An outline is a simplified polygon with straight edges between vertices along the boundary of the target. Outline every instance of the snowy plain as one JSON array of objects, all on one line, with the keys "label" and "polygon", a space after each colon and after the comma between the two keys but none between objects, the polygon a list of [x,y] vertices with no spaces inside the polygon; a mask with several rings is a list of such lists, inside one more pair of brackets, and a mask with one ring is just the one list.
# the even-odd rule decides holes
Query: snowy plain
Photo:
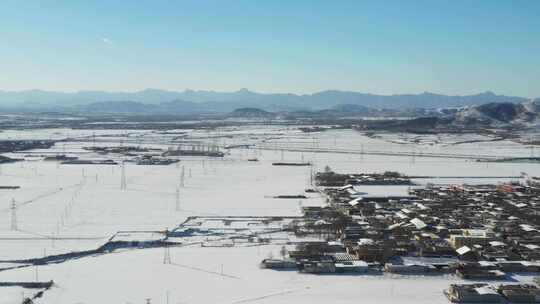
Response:
[{"label": "snowy plain", "polygon": [[[477,162],[471,159],[376,155],[357,153],[361,151],[390,151],[503,156],[529,156],[536,153],[533,148],[509,141],[490,141],[456,144],[448,144],[479,139],[478,135],[451,136],[447,143],[442,136],[436,143],[430,139],[425,141],[397,143],[404,135],[386,135],[382,138],[371,138],[353,130],[331,130],[323,132],[303,133],[294,127],[280,126],[224,127],[214,131],[180,130],[188,136],[178,140],[178,134],[139,130],[79,130],[57,129],[2,132],[0,138],[56,139],[71,138],[69,142],[59,143],[51,149],[10,154],[25,161],[0,166],[0,185],[16,185],[22,188],[15,190],[0,190],[0,260],[40,257],[49,254],[96,248],[119,230],[161,230],[174,228],[189,216],[300,216],[299,200],[279,200],[270,197],[285,194],[301,194],[309,187],[310,167],[272,167],[272,161],[310,161],[321,171],[326,165],[341,173],[396,171],[410,175],[429,176],[460,176],[452,179],[423,179],[418,182],[455,183],[488,183],[515,180],[523,171],[535,176],[540,176],[540,164],[498,163]],[[448,303],[442,292],[449,284],[460,280],[452,276],[392,276],[388,275],[334,276],[303,275],[295,272],[260,270],[257,263],[270,255],[277,256],[281,246],[270,245],[255,247],[203,248],[198,246],[171,248],[172,264],[163,264],[163,249],[128,250],[51,265],[10,270],[0,272],[0,281],[54,280],[55,284],[37,303],[145,303],[148,298],[153,303],[409,303]],[[121,162],[122,156],[100,155],[83,150],[84,145],[133,145],[167,148],[188,140],[223,146],[249,143],[265,149],[234,149],[222,159],[182,157],[180,163],[167,166],[142,166],[126,163],[127,190],[120,190],[121,168],[117,165],[64,165],[42,160],[41,154],[62,153],[88,158],[112,158]],[[0,288],[0,303],[20,303],[20,290]],[[376,195],[397,191],[405,191],[403,187],[366,187],[357,190]],[[352,151],[356,153],[290,152],[289,148],[321,148]],[[178,187],[182,166],[186,172],[185,187],[180,187],[181,209],[176,211],[175,192]],[[308,198],[301,200],[301,205],[323,205],[324,199],[320,195],[307,193]],[[17,203],[17,231],[10,230],[12,199]],[[464,178],[467,176],[494,176],[490,179]],[[258,162],[246,161],[257,156]],[[499,176],[516,178],[495,178]]]}]

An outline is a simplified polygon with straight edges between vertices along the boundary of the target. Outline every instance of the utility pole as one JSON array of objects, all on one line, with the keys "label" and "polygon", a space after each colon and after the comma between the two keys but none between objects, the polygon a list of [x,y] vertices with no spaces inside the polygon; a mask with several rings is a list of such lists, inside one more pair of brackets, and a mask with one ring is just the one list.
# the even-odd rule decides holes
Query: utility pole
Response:
[{"label": "utility pole", "polygon": [[310,166],[310,183],[309,181],[310,186],[314,186],[313,185],[314,169],[313,166]]},{"label": "utility pole", "polygon": [[10,208],[11,210],[11,230],[14,231],[18,230],[17,219],[17,215],[16,211],[17,207],[16,204],[15,199],[12,199],[12,203]]}]

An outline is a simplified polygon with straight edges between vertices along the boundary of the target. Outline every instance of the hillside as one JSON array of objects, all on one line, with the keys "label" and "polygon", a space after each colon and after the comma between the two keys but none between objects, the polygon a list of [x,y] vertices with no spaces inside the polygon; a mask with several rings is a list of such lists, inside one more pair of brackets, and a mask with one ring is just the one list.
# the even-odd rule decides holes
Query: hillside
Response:
[{"label": "hillside", "polygon": [[511,125],[528,125],[537,124],[540,122],[539,117],[540,103],[536,101],[535,102],[519,103],[520,104],[508,103],[488,103],[476,106],[468,107],[461,110],[456,113],[454,119],[454,124],[469,125],[490,125],[494,126]]}]

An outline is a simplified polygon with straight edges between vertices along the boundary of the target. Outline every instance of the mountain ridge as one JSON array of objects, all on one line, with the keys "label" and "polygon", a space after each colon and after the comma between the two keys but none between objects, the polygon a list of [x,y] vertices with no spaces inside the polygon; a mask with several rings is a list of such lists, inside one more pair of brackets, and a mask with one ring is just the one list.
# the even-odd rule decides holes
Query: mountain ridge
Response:
[{"label": "mountain ridge", "polygon": [[232,92],[220,92],[208,90],[196,90],[174,91],[155,89],[146,89],[140,91],[130,92],[85,91],[71,92],[60,92],[37,90],[15,91],[0,91],[0,107],[33,109],[40,108],[48,109],[55,108],[81,107],[95,103],[132,102],[155,105],[176,101],[182,101],[191,105],[191,112],[202,109],[209,111],[225,112],[244,107],[257,107],[270,111],[293,110],[316,110],[325,109],[346,104],[382,109],[440,108],[468,106],[496,102],[520,103],[532,100],[529,98],[513,96],[499,95],[489,91],[471,95],[447,95],[425,92],[418,94],[402,94],[382,95],[350,91],[332,90],[327,90],[309,94],[277,93],[259,93],[244,89]]}]

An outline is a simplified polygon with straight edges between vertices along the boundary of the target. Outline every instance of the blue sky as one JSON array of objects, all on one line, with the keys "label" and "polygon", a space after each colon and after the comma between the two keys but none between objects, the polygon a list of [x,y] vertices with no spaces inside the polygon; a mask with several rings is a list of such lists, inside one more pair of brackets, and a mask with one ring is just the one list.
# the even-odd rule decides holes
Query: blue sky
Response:
[{"label": "blue sky", "polygon": [[207,1],[203,0],[189,1],[20,1],[2,0],[0,6],[0,90],[39,89],[65,91],[90,90],[131,91],[153,88],[173,90],[193,89],[231,91],[246,87],[255,91],[308,93],[328,89],[350,90],[382,94],[431,92],[462,95],[490,90],[500,94],[540,97],[540,0],[507,0],[344,1]]}]

